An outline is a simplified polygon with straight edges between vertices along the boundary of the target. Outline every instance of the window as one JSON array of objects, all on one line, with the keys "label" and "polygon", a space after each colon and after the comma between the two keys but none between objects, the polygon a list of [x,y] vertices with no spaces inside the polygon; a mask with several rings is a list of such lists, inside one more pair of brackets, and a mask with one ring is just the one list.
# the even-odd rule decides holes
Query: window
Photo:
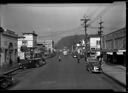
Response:
[{"label": "window", "polygon": [[22,43],[22,45],[27,45],[27,40],[23,40]]}]

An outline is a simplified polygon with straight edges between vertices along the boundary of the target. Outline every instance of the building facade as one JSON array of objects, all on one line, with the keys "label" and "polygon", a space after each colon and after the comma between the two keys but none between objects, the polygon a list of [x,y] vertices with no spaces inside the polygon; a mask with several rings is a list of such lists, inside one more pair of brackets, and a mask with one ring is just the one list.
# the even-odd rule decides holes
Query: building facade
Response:
[{"label": "building facade", "polygon": [[54,41],[52,40],[44,40],[41,42],[46,48],[46,49],[50,51],[51,52],[53,52],[54,48]]},{"label": "building facade", "polygon": [[96,53],[97,56],[101,55],[100,54],[100,36],[97,34],[90,34],[88,38],[89,42],[88,45],[89,43],[90,52],[93,53],[93,52]]},{"label": "building facade", "polygon": [[18,56],[22,59],[26,58],[24,56],[24,52],[21,52],[20,48],[21,50],[21,46],[25,46],[29,49],[34,49],[37,45],[37,35],[34,31],[31,33],[23,33],[23,36],[18,37]]},{"label": "building facade", "polygon": [[0,66],[7,65],[7,64],[11,65],[16,62],[17,62],[17,54],[18,56],[17,51],[17,42],[18,36],[19,35],[15,34],[15,32],[8,30],[4,31],[6,30],[4,30],[0,32],[0,51],[1,49],[0,54]]},{"label": "building facade", "polygon": [[[102,37],[102,47],[103,51],[106,55],[105,59],[110,62],[113,63],[117,63],[125,65],[126,63],[125,57],[126,55],[126,27],[123,28],[118,30],[103,36]],[[119,61],[120,59],[120,63]]]},{"label": "building facade", "polygon": [[26,46],[32,48],[30,47],[35,47],[37,44],[37,34],[35,32],[34,30],[32,33],[23,33],[23,37],[25,37],[23,41],[21,42],[26,45]]},{"label": "building facade", "polygon": [[37,52],[43,52],[41,53],[45,52],[45,46],[43,44],[39,43],[38,42],[36,48]]}]

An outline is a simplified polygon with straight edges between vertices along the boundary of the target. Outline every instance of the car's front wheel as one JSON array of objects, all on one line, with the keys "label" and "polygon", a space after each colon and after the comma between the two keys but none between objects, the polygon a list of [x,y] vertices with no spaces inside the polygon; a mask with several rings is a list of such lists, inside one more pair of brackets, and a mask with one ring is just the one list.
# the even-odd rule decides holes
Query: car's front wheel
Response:
[{"label": "car's front wheel", "polygon": [[8,82],[3,82],[1,85],[2,88],[7,88],[8,86]]}]

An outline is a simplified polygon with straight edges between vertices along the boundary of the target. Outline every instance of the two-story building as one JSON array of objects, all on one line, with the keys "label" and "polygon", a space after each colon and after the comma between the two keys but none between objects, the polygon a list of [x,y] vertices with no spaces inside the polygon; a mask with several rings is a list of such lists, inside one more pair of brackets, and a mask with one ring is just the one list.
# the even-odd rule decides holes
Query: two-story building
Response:
[{"label": "two-story building", "polygon": [[88,42],[90,50],[90,53],[95,55],[98,56],[100,55],[100,36],[97,34],[92,34],[88,35]]},{"label": "two-story building", "polygon": [[16,62],[17,62],[17,42],[18,37],[17,33],[16,35],[14,31],[6,30],[5,30],[1,28],[0,33],[0,66],[7,65],[11,65]]},{"label": "two-story building", "polygon": [[21,49],[20,51],[21,47],[21,46],[25,46],[30,50],[34,50],[32,49],[36,48],[37,44],[37,34],[35,32],[34,30],[32,33],[23,33],[23,36],[18,37],[18,56],[22,59],[26,58],[24,56],[24,52],[21,52]]},{"label": "two-story building", "polygon": [[111,33],[107,34],[103,36],[102,37],[102,46],[104,55],[104,59],[108,62],[118,64],[126,65],[126,27],[122,28],[118,30]]},{"label": "two-story building", "polygon": [[54,48],[54,41],[52,40],[42,40],[41,43],[46,47],[49,52],[53,52]]}]

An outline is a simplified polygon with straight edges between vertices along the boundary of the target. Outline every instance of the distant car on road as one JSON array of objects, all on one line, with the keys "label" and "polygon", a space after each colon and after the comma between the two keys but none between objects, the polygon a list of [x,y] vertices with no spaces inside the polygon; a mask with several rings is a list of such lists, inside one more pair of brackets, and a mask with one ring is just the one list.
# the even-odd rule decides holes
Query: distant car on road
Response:
[{"label": "distant car on road", "polygon": [[64,55],[68,55],[68,51],[64,50],[63,53]]},{"label": "distant car on road", "polygon": [[0,88],[5,89],[10,85],[12,85],[14,80],[12,76],[6,75],[1,75],[0,78]]}]

